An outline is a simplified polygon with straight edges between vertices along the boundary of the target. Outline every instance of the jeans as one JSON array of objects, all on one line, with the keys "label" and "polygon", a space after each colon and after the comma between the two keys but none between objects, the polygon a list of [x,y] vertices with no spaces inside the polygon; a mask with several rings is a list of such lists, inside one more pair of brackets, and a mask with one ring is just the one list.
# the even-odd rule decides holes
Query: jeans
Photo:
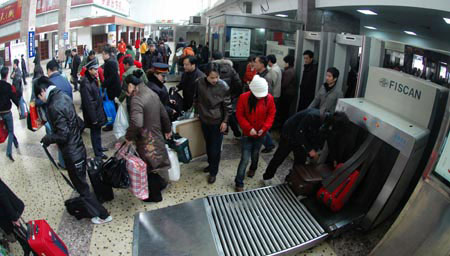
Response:
[{"label": "jeans", "polygon": [[243,180],[244,182],[245,172],[250,158],[251,160],[250,170],[256,170],[258,166],[259,154],[260,149],[262,145],[264,138],[262,137],[256,138],[244,136],[241,140],[241,159],[239,164],[235,181],[237,187],[243,187],[244,185]]},{"label": "jeans", "polygon": [[12,112],[8,112],[10,113],[0,114],[0,115],[3,120],[4,120],[6,127],[8,131],[8,136],[7,149],[6,153],[7,155],[11,155],[12,153],[12,146],[13,142],[16,146],[18,143],[16,136],[15,138],[14,132],[13,117]]},{"label": "jeans", "polygon": [[207,157],[208,158],[209,170],[211,176],[216,176],[218,172],[219,165],[221,156],[221,148],[223,139],[223,135],[220,131],[220,124],[214,125],[210,125],[202,123],[201,125],[206,145]]},{"label": "jeans", "polygon": [[101,157],[103,154],[102,150],[101,131],[101,127],[94,127],[90,128],[90,133],[93,150],[96,157]]},{"label": "jeans", "polygon": [[269,132],[267,132],[264,138],[264,142],[263,143],[265,148],[275,148],[275,145],[273,141]]},{"label": "jeans", "polygon": [[22,119],[25,115],[26,109],[26,104],[22,96],[19,100],[19,105],[20,115]]},{"label": "jeans", "polygon": [[82,197],[92,206],[97,210],[99,214],[98,217],[104,219],[108,217],[109,215],[108,211],[99,203],[95,195],[90,192],[89,186],[86,179],[86,173],[87,171],[86,162],[84,159],[77,161],[74,163],[66,159],[67,167],[66,165],[68,171],[69,177],[76,190],[80,195]]},{"label": "jeans", "polygon": [[[66,168],[65,163],[63,156],[63,155],[60,149],[58,147],[58,158],[59,164],[62,168]],[[52,129],[49,123],[50,122],[46,122],[44,126],[45,126],[46,134],[52,134]]]},{"label": "jeans", "polygon": [[287,157],[292,150],[294,154],[294,165],[303,164],[306,162],[307,157],[307,153],[302,147],[298,147],[294,148],[289,144],[289,140],[283,136],[280,138],[280,142],[277,149],[266,170],[263,176],[263,180],[268,180],[273,178],[278,168],[283,162]]}]

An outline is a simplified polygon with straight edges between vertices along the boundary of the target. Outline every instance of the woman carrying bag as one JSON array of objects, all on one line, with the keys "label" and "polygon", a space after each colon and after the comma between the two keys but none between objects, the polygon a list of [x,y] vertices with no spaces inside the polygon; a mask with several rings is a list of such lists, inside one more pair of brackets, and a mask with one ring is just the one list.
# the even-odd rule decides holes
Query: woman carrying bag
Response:
[{"label": "woman carrying bag", "polygon": [[251,159],[251,165],[247,175],[249,177],[253,177],[258,166],[259,152],[264,140],[265,135],[271,128],[275,117],[276,109],[273,96],[268,93],[268,85],[266,80],[257,75],[255,75],[249,86],[250,91],[242,94],[239,98],[237,105],[236,114],[238,122],[242,130],[244,135],[241,141],[241,147],[242,153],[235,180],[236,185],[235,189],[238,193],[244,190],[244,178],[249,159]]},{"label": "woman carrying bag", "polygon": [[130,121],[125,137],[128,145],[135,141],[137,151],[142,159],[146,162],[148,175],[149,197],[145,202],[158,202],[162,201],[161,191],[167,186],[168,173],[167,171],[170,166],[170,163],[165,145],[165,139],[171,138],[171,123],[169,117],[165,108],[160,101],[158,95],[142,82],[141,78],[144,74],[142,70],[136,70],[124,80],[128,88],[124,88],[131,101],[130,106]]}]

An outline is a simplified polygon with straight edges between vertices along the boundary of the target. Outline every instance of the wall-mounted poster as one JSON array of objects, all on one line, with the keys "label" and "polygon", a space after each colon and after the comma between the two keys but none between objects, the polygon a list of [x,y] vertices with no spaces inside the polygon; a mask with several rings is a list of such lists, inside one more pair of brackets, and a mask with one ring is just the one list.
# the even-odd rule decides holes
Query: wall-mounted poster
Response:
[{"label": "wall-mounted poster", "polygon": [[250,29],[240,28],[231,28],[230,49],[230,57],[245,57],[245,58],[250,56],[250,47],[251,35],[251,31]]}]

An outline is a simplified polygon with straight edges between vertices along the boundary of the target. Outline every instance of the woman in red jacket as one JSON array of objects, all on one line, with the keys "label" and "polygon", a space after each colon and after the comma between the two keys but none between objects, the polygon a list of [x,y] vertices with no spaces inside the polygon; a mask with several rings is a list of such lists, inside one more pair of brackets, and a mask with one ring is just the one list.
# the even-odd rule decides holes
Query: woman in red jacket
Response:
[{"label": "woman in red jacket", "polygon": [[246,71],[244,75],[243,79],[245,90],[243,91],[248,91],[248,85],[256,74],[257,73],[255,67],[254,69],[255,60],[255,56],[251,55],[253,56],[249,56],[247,60],[248,62],[247,66],[246,67]]},{"label": "woman in red jacket", "polygon": [[243,181],[249,160],[251,157],[251,164],[247,177],[253,177],[258,166],[259,152],[263,142],[266,133],[272,126],[275,116],[276,110],[273,96],[268,93],[268,85],[266,80],[258,75],[255,75],[249,86],[250,92],[243,93],[239,98],[236,111],[237,120],[242,130],[244,135],[241,140],[241,145],[242,153],[235,180],[236,187],[236,191],[239,192],[243,191],[244,185]]}]

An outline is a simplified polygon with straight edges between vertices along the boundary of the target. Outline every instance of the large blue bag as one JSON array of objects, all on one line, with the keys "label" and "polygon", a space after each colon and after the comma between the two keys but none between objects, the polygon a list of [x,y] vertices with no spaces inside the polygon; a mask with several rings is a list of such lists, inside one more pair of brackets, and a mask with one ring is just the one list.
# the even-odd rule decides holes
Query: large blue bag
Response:
[{"label": "large blue bag", "polygon": [[[103,90],[101,90],[101,93],[103,93],[102,97],[103,101],[103,105],[104,111],[106,115],[107,119],[107,121],[105,125],[113,125],[116,117],[116,111],[114,102],[111,100],[109,100],[107,93],[103,92]],[[103,96],[104,94],[104,98]]]}]

